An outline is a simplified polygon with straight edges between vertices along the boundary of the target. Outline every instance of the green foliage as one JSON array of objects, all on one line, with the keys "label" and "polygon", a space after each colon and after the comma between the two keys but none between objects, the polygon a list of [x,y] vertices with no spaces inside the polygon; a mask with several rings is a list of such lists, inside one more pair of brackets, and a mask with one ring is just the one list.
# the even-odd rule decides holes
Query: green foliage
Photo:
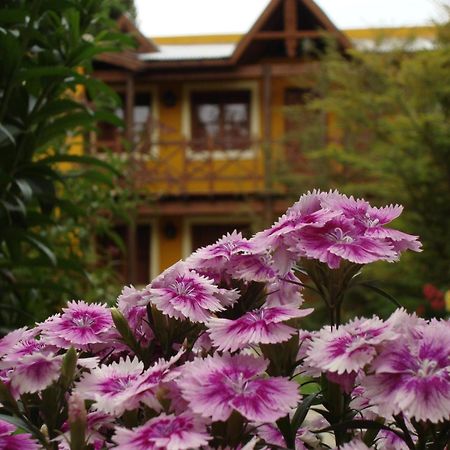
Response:
[{"label": "green foliage", "polygon": [[[445,288],[450,277],[450,35],[450,23],[439,28],[434,50],[412,52],[404,50],[410,43],[393,51],[363,52],[352,51],[350,55],[342,55],[331,48],[322,58],[319,73],[315,73],[314,87],[305,105],[290,108],[287,112],[291,120],[297,123],[297,133],[288,137],[290,141],[297,139],[306,166],[300,173],[287,170],[281,171],[281,180],[294,192],[307,188],[338,189],[346,193],[365,197],[375,204],[400,203],[406,207],[399,227],[420,236],[425,250],[421,255],[406,255],[394,270],[386,264],[378,264],[371,270],[375,278],[388,279],[387,285],[397,298],[420,298],[422,286],[429,281]],[[368,306],[356,305],[365,312],[372,309],[369,302],[373,300],[371,295],[367,295]],[[303,80],[303,87],[312,85],[311,80]]]},{"label": "green foliage", "polygon": [[[2,328],[21,325],[45,317],[52,312],[64,296],[65,300],[82,292],[80,278],[86,280],[83,254],[74,252],[66,234],[79,227],[79,235],[88,234],[92,244],[92,232],[103,220],[97,217],[102,209],[118,210],[124,206],[120,199],[127,189],[112,189],[121,173],[113,164],[81,153],[83,142],[80,137],[95,129],[96,121],[107,121],[121,127],[121,121],[111,113],[101,107],[102,101],[119,101],[115,93],[90,75],[93,58],[99,53],[118,50],[122,47],[132,45],[131,39],[113,31],[115,23],[110,17],[109,2],[96,0],[4,0],[0,8],[0,53],[2,62],[0,66],[0,299],[1,307],[0,324]],[[84,101],[84,92],[97,103],[95,107]]]}]

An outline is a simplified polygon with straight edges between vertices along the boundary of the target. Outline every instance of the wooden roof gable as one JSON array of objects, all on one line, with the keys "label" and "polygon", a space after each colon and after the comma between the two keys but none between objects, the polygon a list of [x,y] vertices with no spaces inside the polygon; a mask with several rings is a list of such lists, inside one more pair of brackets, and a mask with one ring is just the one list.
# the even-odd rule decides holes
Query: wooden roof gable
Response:
[{"label": "wooden roof gable", "polygon": [[117,20],[117,28],[123,33],[131,36],[137,41],[137,47],[133,49],[128,49],[121,52],[109,53],[103,53],[96,56],[97,60],[105,63],[124,68],[128,70],[136,72],[145,69],[145,63],[139,59],[138,55],[142,53],[151,53],[158,52],[158,48],[152,40],[144,36],[130,18],[125,15],[121,15]]},{"label": "wooden roof gable", "polygon": [[284,51],[286,57],[293,58],[298,55],[300,41],[306,38],[313,39],[320,39],[327,33],[336,37],[340,45],[343,49],[351,47],[350,41],[331,21],[313,0],[271,0],[266,8],[259,17],[250,30],[239,42],[231,58],[232,63],[236,63],[244,61],[259,54],[269,56],[273,53]]}]

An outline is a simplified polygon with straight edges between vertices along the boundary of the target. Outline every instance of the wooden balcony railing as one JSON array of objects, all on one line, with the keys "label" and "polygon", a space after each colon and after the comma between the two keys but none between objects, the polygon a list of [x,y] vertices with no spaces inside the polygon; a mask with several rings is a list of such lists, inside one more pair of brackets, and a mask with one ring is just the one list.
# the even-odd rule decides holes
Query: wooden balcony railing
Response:
[{"label": "wooden balcony railing", "polygon": [[165,195],[194,195],[239,194],[259,193],[265,190],[267,164],[266,149],[260,140],[247,141],[244,146],[242,141],[232,145],[227,141],[226,149],[218,143],[211,143],[207,145],[203,143],[190,141],[169,140],[149,141],[140,143],[130,152],[123,151],[119,139],[111,142],[98,142],[97,149],[101,146],[107,147],[114,152],[121,154],[129,161],[130,174],[138,187],[154,194]]}]

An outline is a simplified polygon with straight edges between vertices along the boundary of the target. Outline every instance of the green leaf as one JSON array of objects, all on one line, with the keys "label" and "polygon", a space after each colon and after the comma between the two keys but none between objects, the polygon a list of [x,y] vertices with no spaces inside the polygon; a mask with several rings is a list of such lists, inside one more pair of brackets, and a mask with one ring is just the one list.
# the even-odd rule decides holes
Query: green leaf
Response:
[{"label": "green leaf", "polygon": [[16,426],[18,428],[22,430],[32,434],[33,430],[28,426],[28,424],[21,419],[15,416],[11,416],[3,414],[0,414],[0,420],[4,421]]},{"label": "green leaf", "polygon": [[16,141],[14,137],[5,126],[3,126],[0,122],[0,142],[3,140],[3,136],[7,138],[12,144],[16,145]]},{"label": "green leaf", "polygon": [[317,398],[320,394],[319,392],[312,395],[306,396],[303,400],[299,405],[292,419],[291,424],[295,434],[304,421],[311,407],[314,403]]},{"label": "green leaf", "polygon": [[398,307],[401,308],[402,306],[393,296],[376,286],[372,284],[365,282],[361,282],[357,284],[361,285],[377,293],[391,302]]},{"label": "green leaf", "polygon": [[22,237],[27,241],[41,253],[48,258],[52,265],[56,266],[57,264],[57,259],[54,253],[42,242],[32,236],[28,234],[26,234]]},{"label": "green leaf", "polygon": [[27,180],[23,179],[17,179],[16,178],[15,183],[18,187],[25,201],[29,201],[32,199],[33,195],[33,189],[29,182]]},{"label": "green leaf", "polygon": [[20,75],[20,80],[30,80],[35,78],[50,77],[64,77],[73,75],[73,70],[69,68],[62,66],[43,66],[45,67],[24,68]]},{"label": "green leaf", "polygon": [[75,110],[79,110],[86,111],[86,106],[81,103],[77,102],[73,100],[65,99],[60,99],[49,102],[33,115],[30,119],[33,123],[42,122],[40,121],[48,120],[54,116],[65,113],[71,112]]},{"label": "green leaf", "polygon": [[94,120],[91,114],[84,112],[73,113],[67,114],[53,121],[52,123],[45,127],[38,137],[37,145],[41,147],[46,145],[54,139],[59,137],[62,138],[67,135],[67,131],[73,131],[80,127],[84,127],[84,130],[94,126]]},{"label": "green leaf", "polygon": [[82,164],[89,164],[106,168],[110,171],[119,176],[122,174],[117,170],[109,163],[92,156],[86,155],[54,155],[40,160],[40,163],[45,164],[49,164],[63,162],[70,162]]},{"label": "green leaf", "polygon": [[26,17],[27,17],[27,13],[28,12],[23,9],[0,9],[0,24],[22,23],[24,22]]}]

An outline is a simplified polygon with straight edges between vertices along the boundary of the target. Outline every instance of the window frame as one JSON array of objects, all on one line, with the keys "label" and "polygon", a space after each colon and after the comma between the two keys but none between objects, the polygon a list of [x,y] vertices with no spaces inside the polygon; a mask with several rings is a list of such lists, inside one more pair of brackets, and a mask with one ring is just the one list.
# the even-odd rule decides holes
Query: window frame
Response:
[{"label": "window frame", "polygon": [[[254,142],[260,138],[261,129],[260,124],[260,101],[259,86],[257,81],[242,82],[206,83],[194,83],[183,85],[182,106],[182,133],[189,144],[186,153],[187,158],[191,160],[205,160],[210,158],[220,160],[233,158],[240,159],[251,159],[256,157],[257,153]],[[194,92],[219,92],[248,91],[250,96],[249,103],[249,136],[250,148],[244,149],[208,149],[202,150],[193,148],[191,144],[193,137],[192,123],[193,124],[191,97]]]},{"label": "window frame", "polygon": [[[155,123],[159,120],[158,95],[157,87],[153,85],[142,84],[136,84],[134,91],[134,97],[143,94],[150,96],[150,103],[149,105],[152,118]],[[159,137],[159,132],[158,127],[154,127],[152,134],[152,142],[156,142],[156,144],[152,146],[149,154],[134,153],[133,157],[139,160],[148,161],[159,156],[159,147],[158,143]],[[121,85],[122,86],[110,86],[117,94],[123,98],[123,106],[122,104],[123,119],[126,124],[126,87]],[[116,127],[116,133],[117,135],[114,141],[115,145],[123,151],[113,152],[122,159],[126,159],[129,157],[129,153],[124,153],[120,141],[123,136]],[[98,138],[98,131],[91,132],[91,141],[96,154],[101,157],[102,153],[99,149],[101,142]],[[132,144],[134,149],[136,145],[133,139]],[[134,127],[135,125],[133,121],[133,137],[134,139]]]}]

